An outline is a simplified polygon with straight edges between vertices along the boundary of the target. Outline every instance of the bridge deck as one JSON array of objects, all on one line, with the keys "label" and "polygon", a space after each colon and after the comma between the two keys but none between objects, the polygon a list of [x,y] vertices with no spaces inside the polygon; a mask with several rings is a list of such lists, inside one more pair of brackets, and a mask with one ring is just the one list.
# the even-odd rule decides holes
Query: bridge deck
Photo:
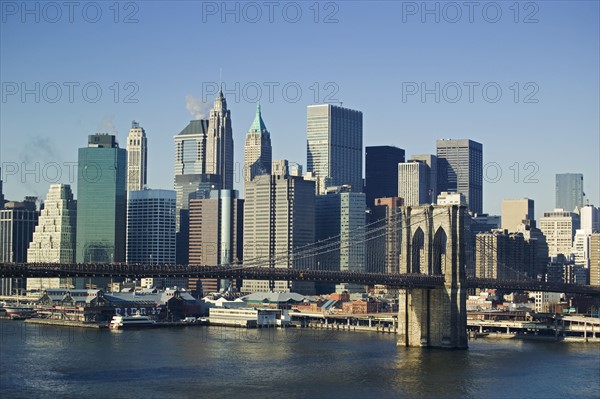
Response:
[{"label": "bridge deck", "polygon": [[[55,277],[111,277],[134,278],[148,277],[159,278],[205,278],[306,281],[323,282],[348,283],[370,285],[382,285],[401,288],[430,288],[443,287],[445,283],[444,275],[428,275],[415,273],[403,274],[376,273],[318,270],[301,270],[284,268],[225,266],[132,265],[124,264],[64,264],[42,263],[0,263],[0,278]],[[600,296],[600,287],[535,281],[509,281],[475,278],[468,278],[463,283],[465,288],[495,288],[509,291],[539,291],[573,293]]]}]

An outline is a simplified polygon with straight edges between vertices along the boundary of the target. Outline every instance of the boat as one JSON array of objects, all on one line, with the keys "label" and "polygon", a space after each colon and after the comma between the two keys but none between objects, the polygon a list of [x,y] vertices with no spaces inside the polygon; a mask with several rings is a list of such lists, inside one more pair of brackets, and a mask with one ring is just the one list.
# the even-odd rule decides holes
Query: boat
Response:
[{"label": "boat", "polygon": [[147,316],[138,315],[130,316],[123,316],[115,315],[109,324],[109,328],[112,330],[117,330],[131,328],[141,328],[152,327],[156,326],[156,321],[152,319]]},{"label": "boat", "polygon": [[14,319],[22,319],[32,317],[36,310],[32,307],[18,306],[4,305],[0,310],[4,312],[6,317]]}]

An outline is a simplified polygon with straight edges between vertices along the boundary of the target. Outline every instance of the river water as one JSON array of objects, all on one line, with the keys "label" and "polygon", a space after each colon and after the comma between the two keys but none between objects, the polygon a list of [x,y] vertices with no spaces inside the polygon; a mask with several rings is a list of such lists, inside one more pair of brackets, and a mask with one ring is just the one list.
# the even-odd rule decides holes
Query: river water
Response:
[{"label": "river water", "polygon": [[0,398],[176,398],[197,397],[220,398],[389,398],[600,398],[600,344],[482,340],[471,341],[469,350],[452,351],[397,347],[394,335],[360,332],[343,332],[306,329],[268,330],[247,330],[216,327],[192,327],[114,332],[103,330],[31,325],[18,321],[0,320]]}]

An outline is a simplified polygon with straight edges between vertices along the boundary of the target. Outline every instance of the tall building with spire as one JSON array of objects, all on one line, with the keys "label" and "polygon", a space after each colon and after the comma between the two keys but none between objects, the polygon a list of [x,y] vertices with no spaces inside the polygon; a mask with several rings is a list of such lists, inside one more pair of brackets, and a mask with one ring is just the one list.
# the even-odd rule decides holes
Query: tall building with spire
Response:
[{"label": "tall building with spire", "polygon": [[133,121],[127,139],[127,153],[128,165],[127,169],[128,173],[127,178],[127,191],[135,191],[143,189],[147,182],[147,140],[145,130],[135,121]]},{"label": "tall building with spire", "polygon": [[188,264],[189,228],[189,202],[191,198],[207,198],[211,190],[233,189],[233,142],[230,112],[227,107],[222,91],[220,91],[212,109],[208,120],[192,120],[187,127],[174,137],[175,145],[175,173],[174,186],[176,193],[177,264]]},{"label": "tall building with spire", "polygon": [[220,90],[212,108],[210,112],[208,130],[208,134],[206,138],[206,146],[205,161],[206,169],[204,173],[220,176],[221,184],[221,189],[233,189],[233,160],[234,154],[232,128],[230,112],[227,108],[226,100],[221,90]]},{"label": "tall building with spire", "polygon": [[271,175],[272,151],[270,134],[266,127],[261,115],[261,109],[260,104],[258,104],[255,118],[249,130],[246,135],[246,140],[244,150],[244,178],[245,182],[253,180],[257,176],[266,174]]}]

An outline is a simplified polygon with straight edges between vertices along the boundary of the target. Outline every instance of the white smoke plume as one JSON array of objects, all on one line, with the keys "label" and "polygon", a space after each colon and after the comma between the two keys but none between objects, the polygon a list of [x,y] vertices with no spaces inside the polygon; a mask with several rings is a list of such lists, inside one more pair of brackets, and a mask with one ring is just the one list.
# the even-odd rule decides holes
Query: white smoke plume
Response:
[{"label": "white smoke plume", "polygon": [[186,106],[187,109],[190,113],[193,116],[197,119],[208,119],[209,107],[210,106],[208,102],[204,102],[200,99],[190,94],[185,96]]},{"label": "white smoke plume", "polygon": [[113,135],[118,136],[118,131],[115,126],[113,120],[114,118],[111,116],[104,116],[99,124],[98,132],[108,133]]}]

